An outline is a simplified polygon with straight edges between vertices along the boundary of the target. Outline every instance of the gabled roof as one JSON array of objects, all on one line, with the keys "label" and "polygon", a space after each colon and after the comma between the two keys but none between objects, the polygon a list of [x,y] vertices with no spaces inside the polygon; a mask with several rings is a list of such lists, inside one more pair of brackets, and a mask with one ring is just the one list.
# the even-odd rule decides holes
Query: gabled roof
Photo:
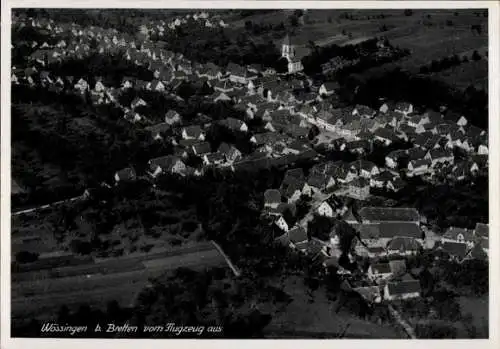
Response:
[{"label": "gabled roof", "polygon": [[405,237],[418,239],[422,238],[422,232],[419,226],[413,223],[409,222],[398,222],[394,223],[379,223],[380,237],[386,238],[401,237]]},{"label": "gabled roof", "polygon": [[134,180],[136,178],[136,174],[134,169],[132,168],[124,168],[124,169],[117,171],[116,174],[118,176],[119,180],[124,181]]},{"label": "gabled roof", "polygon": [[178,161],[182,162],[179,157],[168,155],[166,156],[160,157],[149,160],[148,164],[154,169],[159,166],[162,170],[168,170],[172,168]]},{"label": "gabled roof", "polygon": [[340,86],[338,82],[334,81],[328,81],[324,82],[323,85],[321,85],[325,87],[327,91],[332,91],[338,89]]},{"label": "gabled roof", "polygon": [[402,253],[409,251],[415,252],[420,250],[422,247],[414,238],[406,237],[396,237],[389,241],[387,245],[387,250],[394,251],[398,251]]},{"label": "gabled roof", "polygon": [[356,178],[348,184],[351,187],[365,188],[368,187],[370,183],[369,182],[366,178],[361,177],[357,177],[359,178]]},{"label": "gabled roof", "polygon": [[358,221],[354,214],[351,207],[349,207],[346,213],[343,215],[342,220],[347,221],[351,221],[356,222]]},{"label": "gabled roof", "polygon": [[349,167],[354,169],[358,171],[365,170],[370,172],[371,171],[375,168],[377,167],[373,162],[366,160],[359,159],[361,160],[352,161],[349,165]]},{"label": "gabled roof", "polygon": [[420,160],[424,158],[426,154],[426,151],[423,149],[418,147],[414,147],[407,150],[408,158],[410,161],[413,160]]},{"label": "gabled roof", "polygon": [[372,272],[375,274],[387,274],[391,273],[391,269],[389,263],[377,263],[371,265]]},{"label": "gabled roof", "polygon": [[381,297],[380,287],[376,286],[366,286],[364,287],[359,287],[352,289],[359,294],[366,300],[369,302],[374,302],[377,298]]},{"label": "gabled roof", "polygon": [[411,164],[413,168],[417,168],[422,166],[423,167],[428,167],[431,165],[431,161],[426,159],[418,159],[416,160],[412,160],[409,162],[409,166]]},{"label": "gabled roof", "polygon": [[184,128],[184,129],[186,133],[189,137],[198,138],[203,132],[200,126],[198,125],[191,125],[193,126],[188,126]]},{"label": "gabled roof", "polygon": [[388,290],[390,295],[402,295],[412,293],[416,293],[421,291],[420,285],[419,281],[415,280],[411,281],[391,282],[388,283]]},{"label": "gabled roof", "polygon": [[439,248],[446,252],[452,256],[456,257],[461,260],[462,259],[467,255],[467,245],[463,243],[449,242],[444,242]]},{"label": "gabled roof", "polygon": [[180,117],[179,113],[178,113],[174,110],[170,109],[165,115],[166,118],[169,119],[179,118]]},{"label": "gabled roof", "polygon": [[198,155],[202,155],[207,154],[211,152],[211,147],[209,142],[201,142],[194,144],[192,147],[194,152]]},{"label": "gabled roof", "polygon": [[[380,236],[380,228],[378,223],[374,223],[376,224],[354,224],[353,227],[355,229],[359,232],[361,239],[378,239]],[[351,216],[354,217],[354,215]]]},{"label": "gabled roof", "polygon": [[487,224],[481,223],[477,223],[475,227],[475,233],[477,236],[484,237],[488,237],[489,235],[489,225]]},{"label": "gabled roof", "polygon": [[429,151],[429,156],[430,154],[431,159],[438,159],[450,157],[453,157],[453,153],[451,151],[441,148],[434,148]]},{"label": "gabled roof", "polygon": [[359,210],[359,214],[362,219],[371,221],[376,222],[395,222],[393,221],[402,222],[404,221],[409,222],[417,222],[420,220],[420,216],[418,212],[415,208],[404,208],[382,207],[364,207]]},{"label": "gabled roof", "polygon": [[161,123],[146,127],[145,130],[155,134],[158,133],[164,132],[170,129],[171,127],[171,125],[167,123]]},{"label": "gabled roof", "polygon": [[398,176],[386,170],[383,171],[373,177],[374,180],[386,182],[393,180],[393,179]]},{"label": "gabled roof", "polygon": [[290,241],[293,243],[297,243],[302,242],[308,240],[308,238],[306,230],[301,226],[296,226],[291,229],[290,229],[288,233]]},{"label": "gabled roof", "polygon": [[386,128],[384,128],[380,127],[374,131],[374,135],[383,139],[394,141],[398,140],[396,133]]},{"label": "gabled roof", "polygon": [[473,231],[467,229],[456,227],[449,227],[443,235],[443,239],[444,238],[455,240],[457,239],[459,235],[463,236],[465,241],[473,241],[474,239],[474,235]]},{"label": "gabled roof", "polygon": [[304,172],[302,168],[294,168],[286,171],[285,174],[284,180],[285,182],[287,178],[291,177],[302,180],[305,178]]},{"label": "gabled roof", "polygon": [[238,149],[233,145],[228,144],[223,142],[224,143],[221,143],[218,149],[218,152],[226,156],[232,156],[238,153],[240,153]]},{"label": "gabled roof", "polygon": [[269,189],[264,192],[264,199],[265,203],[270,204],[276,203],[280,203],[281,201],[281,193],[276,189]]},{"label": "gabled roof", "polygon": [[327,183],[328,179],[328,177],[324,175],[318,174],[312,174],[308,177],[307,181],[308,185],[315,188],[320,188],[320,189],[325,187]]}]

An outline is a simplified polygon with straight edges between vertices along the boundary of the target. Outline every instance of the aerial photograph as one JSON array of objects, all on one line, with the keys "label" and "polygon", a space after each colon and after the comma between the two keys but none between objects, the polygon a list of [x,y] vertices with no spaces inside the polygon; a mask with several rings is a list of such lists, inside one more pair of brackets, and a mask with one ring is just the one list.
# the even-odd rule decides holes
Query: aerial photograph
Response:
[{"label": "aerial photograph", "polygon": [[11,19],[11,223],[10,336],[30,338],[293,339],[489,339],[488,64],[488,9],[143,9],[13,8]]}]

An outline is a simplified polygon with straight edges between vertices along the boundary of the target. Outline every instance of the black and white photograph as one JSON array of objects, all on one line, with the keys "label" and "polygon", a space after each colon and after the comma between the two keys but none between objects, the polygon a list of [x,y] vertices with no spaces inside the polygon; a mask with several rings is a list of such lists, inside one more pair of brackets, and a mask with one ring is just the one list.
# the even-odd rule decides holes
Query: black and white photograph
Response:
[{"label": "black and white photograph", "polygon": [[16,7],[9,8],[9,48],[9,76],[0,85],[9,89],[8,114],[2,114],[2,132],[8,132],[10,154],[2,166],[2,182],[10,180],[10,195],[2,193],[2,229],[2,259],[9,276],[2,274],[2,291],[8,287],[9,325],[2,324],[2,334],[13,338],[68,339],[492,339],[491,315],[489,229],[498,230],[490,221],[490,83],[491,7],[393,7],[366,8],[353,2],[351,7],[308,8],[307,0],[289,8],[256,3],[253,8],[220,7],[168,8],[159,2],[156,8]]}]

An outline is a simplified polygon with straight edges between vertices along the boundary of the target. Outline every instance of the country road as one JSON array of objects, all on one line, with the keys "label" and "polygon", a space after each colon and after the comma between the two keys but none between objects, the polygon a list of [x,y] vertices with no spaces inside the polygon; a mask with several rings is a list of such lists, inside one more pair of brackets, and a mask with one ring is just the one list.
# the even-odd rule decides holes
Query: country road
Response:
[{"label": "country road", "polygon": [[393,317],[398,323],[398,324],[402,326],[405,331],[411,339],[417,339],[416,335],[413,328],[403,319],[401,315],[392,305],[388,305],[388,308],[390,312]]}]

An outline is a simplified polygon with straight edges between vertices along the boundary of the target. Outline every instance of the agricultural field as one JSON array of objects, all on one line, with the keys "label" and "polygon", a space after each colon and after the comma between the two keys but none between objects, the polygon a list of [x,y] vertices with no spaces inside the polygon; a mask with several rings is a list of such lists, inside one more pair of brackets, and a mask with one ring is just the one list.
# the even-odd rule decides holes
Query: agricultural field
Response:
[{"label": "agricultural field", "polygon": [[[32,317],[53,319],[60,306],[76,307],[84,302],[98,308],[105,308],[107,301],[116,300],[125,306],[132,305],[134,299],[138,292],[148,285],[148,279],[160,276],[167,271],[182,267],[194,269],[217,267],[225,265],[225,259],[211,243],[200,243],[189,247],[160,253],[151,253],[140,256],[111,259],[104,261],[90,261],[83,265],[62,267],[51,271],[43,276],[40,271],[13,274],[12,297],[13,321]],[[85,291],[85,299],[82,299],[82,291]],[[24,280],[19,280],[19,276],[24,276]]]},{"label": "agricultural field", "polygon": [[[296,26],[290,25],[290,17],[294,12],[284,10],[266,14],[250,16],[230,22],[233,35],[245,32],[245,22],[250,21],[254,24],[271,25],[285,24],[286,29],[282,31],[267,31],[257,36],[250,32],[246,33],[255,41],[265,42],[272,40],[278,48],[287,32],[291,34],[293,42],[297,46],[298,56],[309,55],[312,45],[310,38],[315,38],[314,45],[318,46],[355,44],[374,37],[386,37],[392,45],[410,50],[411,55],[395,63],[391,63],[369,70],[366,74],[373,74],[399,66],[410,71],[417,73],[421,66],[442,58],[454,55],[470,57],[475,49],[484,57],[488,46],[488,19],[481,10],[467,10],[423,9],[413,10],[411,15],[405,15],[404,10],[342,10],[309,10],[305,12],[302,22]],[[445,71],[435,76],[462,90],[471,84],[480,87],[487,85],[487,61],[483,60],[469,65],[461,65],[449,71]]]}]

